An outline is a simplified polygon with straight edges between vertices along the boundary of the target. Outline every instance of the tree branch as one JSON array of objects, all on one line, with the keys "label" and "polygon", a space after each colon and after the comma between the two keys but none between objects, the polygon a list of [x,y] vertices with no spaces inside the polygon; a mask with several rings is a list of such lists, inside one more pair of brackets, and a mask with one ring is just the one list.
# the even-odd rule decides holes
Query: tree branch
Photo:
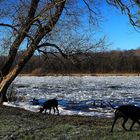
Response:
[{"label": "tree branch", "polygon": [[18,31],[13,25],[2,23],[0,23],[0,26],[9,27],[16,31],[17,32]]},{"label": "tree branch", "polygon": [[94,13],[96,15],[98,14],[94,11],[93,10],[90,6],[86,0],[83,0],[83,1],[87,7],[89,11],[90,12]]},{"label": "tree branch", "polygon": [[[40,0],[32,0],[31,3],[30,9],[28,13],[27,22],[26,20],[25,24],[21,25],[21,27],[18,32],[19,34],[16,38],[11,47],[10,48],[9,52],[8,59],[2,69],[2,72],[3,76],[7,75],[10,70],[12,65],[17,53],[18,49],[20,46],[20,45],[26,36],[30,37],[29,36],[28,34],[27,34],[30,29],[31,25],[32,22],[31,22],[34,18],[34,16],[38,6],[38,4]],[[11,27],[10,25],[9,27]]]},{"label": "tree branch", "polygon": [[[133,9],[132,12],[130,8],[132,8],[128,5],[124,3],[126,2],[122,2],[122,0],[112,0],[114,1],[110,0],[106,0],[108,4],[112,5],[113,6],[121,9],[122,13],[126,13],[128,15],[130,23],[131,23],[134,28],[136,27],[140,27],[138,24],[137,26],[137,24],[134,20],[134,18],[132,14]],[[136,0],[133,5],[134,8],[134,4],[139,6],[140,4],[139,0]],[[130,2],[132,2],[131,0]]]},{"label": "tree branch", "polygon": [[36,47],[38,48],[50,46],[56,48],[59,52],[64,58],[67,58],[67,55],[64,53],[63,52],[60,48],[61,47],[59,47],[55,44],[48,43],[44,43]]},{"label": "tree branch", "polygon": [[[62,61],[60,57],[58,57],[58,55],[52,52],[46,52],[42,50],[38,49],[38,51],[44,54],[46,59],[48,59],[49,62],[49,58],[47,54],[50,54],[57,58],[62,64],[66,67],[66,66],[63,60]],[[54,66],[53,62],[52,65]]]},{"label": "tree branch", "polygon": [[[2,23],[0,23],[0,26],[8,27],[13,29],[16,33],[20,33],[13,25]],[[28,37],[33,41],[34,40],[27,32],[23,31],[26,35]]]},{"label": "tree branch", "polygon": [[51,18],[50,16],[50,19],[46,25],[42,28],[41,27],[40,32],[44,33],[44,35],[50,32],[55,25],[59,19],[60,17],[65,4],[66,0],[58,0],[56,4],[55,2],[55,7],[56,5],[57,9],[55,13]]}]

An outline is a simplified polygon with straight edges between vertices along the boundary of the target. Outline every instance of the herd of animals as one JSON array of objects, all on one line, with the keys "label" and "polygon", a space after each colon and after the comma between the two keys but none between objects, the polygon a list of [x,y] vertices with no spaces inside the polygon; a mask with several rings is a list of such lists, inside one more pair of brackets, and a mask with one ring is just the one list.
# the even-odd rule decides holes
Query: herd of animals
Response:
[{"label": "herd of animals", "polygon": [[[114,121],[112,125],[111,132],[113,132],[113,129],[116,122],[118,118],[123,118],[123,120],[122,127],[127,131],[128,129],[126,129],[125,125],[129,118],[130,119],[132,120],[132,123],[129,129],[131,132],[133,126],[134,126],[135,123],[138,123],[140,126],[140,107],[133,105],[122,105],[118,107],[114,108],[111,104],[111,103],[108,102],[111,107],[115,110],[114,117]],[[52,107],[54,111],[54,115],[57,109],[57,115],[59,115],[58,102],[58,100],[56,99],[49,99],[51,100],[47,100],[40,109],[39,113],[40,112],[41,114],[44,110],[46,114],[47,109],[48,111],[49,109],[49,115],[51,112]],[[33,103],[37,100],[33,99]]]}]

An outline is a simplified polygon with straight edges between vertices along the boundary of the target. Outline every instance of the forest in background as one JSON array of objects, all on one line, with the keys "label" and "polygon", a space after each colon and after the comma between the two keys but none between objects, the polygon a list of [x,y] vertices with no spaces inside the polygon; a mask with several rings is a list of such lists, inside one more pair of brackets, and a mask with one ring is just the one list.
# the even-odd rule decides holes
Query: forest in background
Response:
[{"label": "forest in background", "polygon": [[[52,55],[49,53],[38,55],[34,55],[31,59],[25,66],[21,73],[22,74],[40,75],[51,74],[73,74],[80,73],[84,74],[109,73],[139,73],[140,71],[140,49],[136,49],[138,50],[132,50],[122,51],[116,50],[112,51],[96,52],[82,52],[76,53],[71,56],[67,59],[58,53],[59,54]],[[4,64],[4,63],[7,58],[6,56],[0,56],[1,61],[0,62],[0,66],[1,68]],[[18,62],[14,61],[16,62],[12,65],[14,66]],[[16,57],[20,57],[20,53],[19,55]]]}]

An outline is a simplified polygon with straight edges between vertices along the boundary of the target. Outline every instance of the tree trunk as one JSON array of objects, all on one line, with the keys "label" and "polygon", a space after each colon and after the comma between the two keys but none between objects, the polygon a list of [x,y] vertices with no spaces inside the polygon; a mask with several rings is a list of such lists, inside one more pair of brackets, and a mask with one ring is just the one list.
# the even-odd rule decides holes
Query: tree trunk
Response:
[{"label": "tree trunk", "polygon": [[[33,41],[24,53],[22,57],[16,66],[9,72],[9,70],[8,66],[12,64],[12,62],[9,63],[5,68],[7,71],[5,75],[3,75],[2,80],[0,82],[0,99],[1,97],[0,101],[1,103],[5,101],[7,101],[6,95],[8,87],[9,87],[12,82],[21,71],[25,65],[33,55],[36,49],[40,47],[38,45],[44,36],[45,35],[51,31],[57,22],[59,18],[60,17],[66,1],[64,1],[58,0],[61,2],[58,5],[57,10],[53,17],[51,18],[50,22],[43,27],[37,31],[34,37],[34,39]],[[17,52],[17,50],[14,50],[14,54],[18,53]],[[33,16],[34,12],[32,14],[32,9],[31,11],[31,17]],[[17,47],[16,49],[18,49],[18,45],[19,47],[20,43],[19,41]],[[35,4],[38,5],[36,4],[40,1],[38,0],[39,1]],[[33,8],[34,10],[34,7]]]},{"label": "tree trunk", "polygon": [[6,95],[6,91],[5,91],[1,94],[0,99],[0,106],[3,102],[7,102],[8,100]]},{"label": "tree trunk", "polygon": [[22,57],[18,63],[7,75],[3,77],[2,81],[0,83],[0,97],[1,99],[0,98],[1,103],[7,100],[6,96],[7,90],[10,85],[12,82],[17,76],[21,71],[25,65],[33,55],[35,51],[37,48],[37,46],[43,37],[45,35],[37,33],[35,38],[36,38],[34,42],[32,42],[30,46],[28,48],[24,53]]},{"label": "tree trunk", "polygon": [[17,69],[18,71],[18,66],[14,68],[8,75],[4,77],[0,84],[0,103],[7,101],[7,97],[6,96],[7,90],[10,85],[17,75],[18,73]]},{"label": "tree trunk", "polygon": [[37,9],[39,1],[40,0],[32,0],[31,3],[30,9],[28,13],[27,20],[24,24],[23,22],[23,24],[18,32],[18,34],[19,34],[10,48],[9,52],[8,59],[3,67],[1,71],[2,73],[2,75],[3,77],[7,75],[9,72],[15,59],[17,52],[19,48],[19,47],[27,35],[27,34],[30,29],[32,24],[32,20],[34,19],[35,13]]},{"label": "tree trunk", "polygon": [[21,71],[25,65],[29,60],[32,56],[34,54],[35,48],[34,44],[32,44],[25,52],[22,58],[13,70],[10,72],[4,77],[3,78],[1,82],[0,83],[0,99],[1,97],[0,101],[1,103],[7,100],[6,96],[7,90],[10,85],[12,82],[17,76]]}]

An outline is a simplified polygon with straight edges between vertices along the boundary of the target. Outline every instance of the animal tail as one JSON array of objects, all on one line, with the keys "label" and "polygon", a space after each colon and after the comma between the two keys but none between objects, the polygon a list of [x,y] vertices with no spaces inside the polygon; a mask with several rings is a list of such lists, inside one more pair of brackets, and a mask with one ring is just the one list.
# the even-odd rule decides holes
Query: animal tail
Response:
[{"label": "animal tail", "polygon": [[113,109],[117,109],[115,108],[114,108],[112,104],[109,102],[108,103],[111,107]]}]

